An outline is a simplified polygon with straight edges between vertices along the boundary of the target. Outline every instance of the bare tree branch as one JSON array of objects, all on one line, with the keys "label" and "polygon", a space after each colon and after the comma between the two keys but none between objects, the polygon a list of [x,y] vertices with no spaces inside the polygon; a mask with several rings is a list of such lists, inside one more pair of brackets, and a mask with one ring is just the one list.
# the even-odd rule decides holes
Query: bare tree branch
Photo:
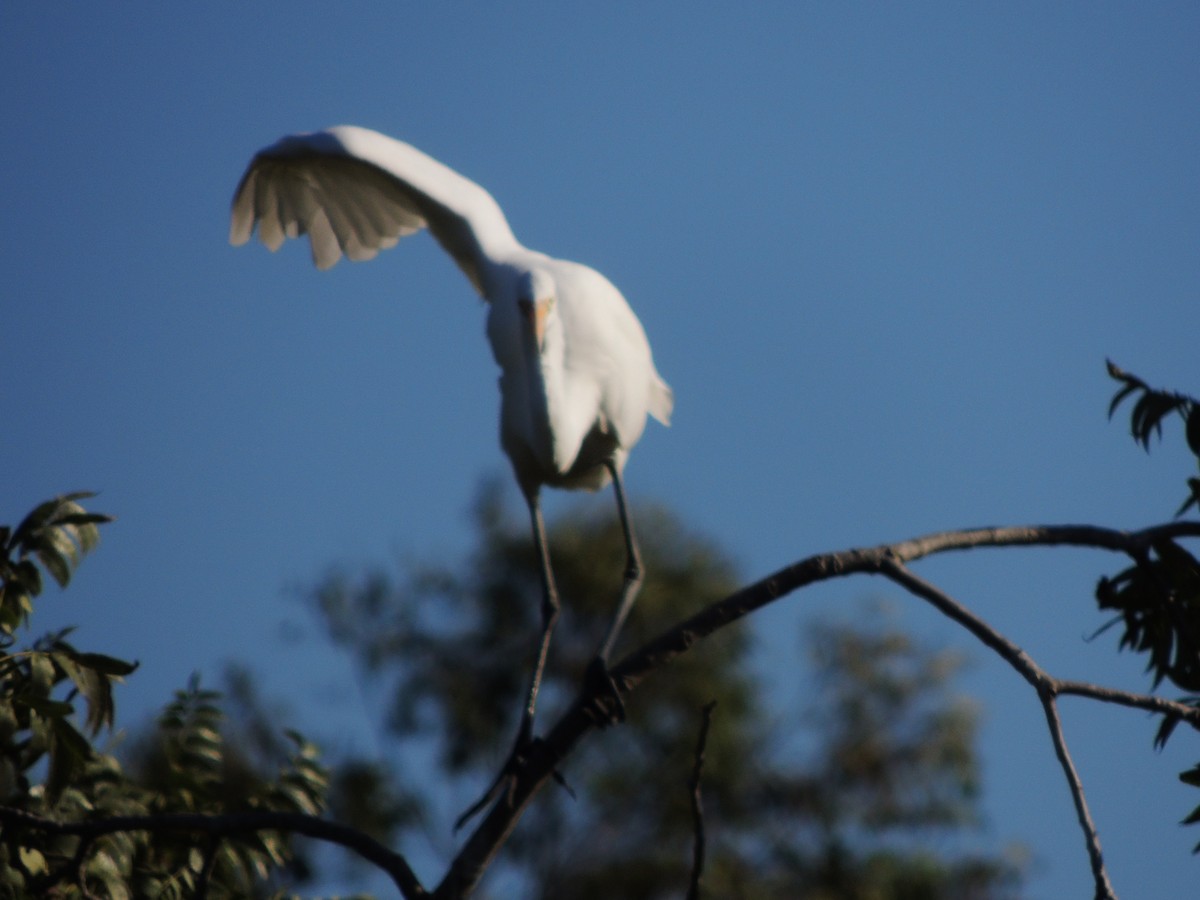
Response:
[{"label": "bare tree branch", "polygon": [[[882,574],[902,564],[940,553],[984,547],[1027,546],[1073,546],[1103,549],[1135,557],[1163,538],[1200,537],[1200,522],[1178,521],[1130,532],[1085,525],[993,527],[941,532],[878,547],[815,555],[793,563],[709,606],[636,649],[610,670],[620,693],[629,694],[643,679],[692,647],[698,640],[809,584],[856,574]],[[432,896],[439,898],[464,897],[473,890],[531,800],[597,721],[590,709],[606,701],[603,696],[583,694],[564,713],[544,739],[538,741],[515,776],[513,790],[490,809],[465,844]],[[1049,679],[1022,651],[970,615],[955,619],[1007,659],[1023,661],[1018,670],[1040,690],[1039,681]],[[1117,692],[1107,695],[1099,688],[1087,695],[1097,699],[1170,712],[1200,727],[1200,710],[1158,699]],[[1085,693],[1077,683],[1069,683],[1070,693]]]},{"label": "bare tree branch", "polygon": [[221,814],[170,813],[141,816],[118,816],[84,821],[62,822],[10,807],[0,806],[0,822],[7,827],[32,829],[51,834],[77,835],[89,842],[102,835],[129,831],[187,831],[205,834],[214,839],[240,833],[269,830],[300,834],[351,849],[389,875],[406,900],[416,900],[429,896],[404,858],[358,830],[302,813],[255,811]]},{"label": "bare tree branch", "polygon": [[[1117,900],[1105,868],[1097,830],[1088,808],[1083,788],[1067,747],[1057,710],[1056,699],[1062,684],[1043,670],[1025,653],[948,595],[916,576],[897,563],[886,563],[884,572],[893,580],[914,594],[927,600],[942,612],[966,627],[986,644],[994,649],[1035,688],[1045,713],[1055,750],[1069,787],[1084,836],[1094,879],[1096,900]],[[1100,698],[1100,692],[1091,692],[1090,696]]]},{"label": "bare tree branch", "polygon": [[1055,698],[1052,694],[1044,694],[1041,699],[1056,753],[1068,783],[1082,830],[1084,835],[1095,884],[1095,900],[1116,900],[1116,894],[1110,882],[1105,868],[1097,831],[1088,809],[1082,785],[1068,750],[1062,729]]},{"label": "bare tree branch", "polygon": [[1057,695],[1073,695],[1086,697],[1104,702],[1136,708],[1159,714],[1176,716],[1200,729],[1200,711],[1194,706],[1151,695],[1137,694],[1121,690],[1084,682],[1055,679],[1055,691]]},{"label": "bare tree branch", "polygon": [[886,559],[883,564],[883,573],[910,592],[928,601],[941,612],[959,623],[1002,657],[1041,694],[1053,696],[1057,688],[1056,682],[1020,648],[995,630],[980,618],[934,586],[918,577],[898,562]]},{"label": "bare tree branch", "polygon": [[701,708],[703,716],[696,747],[693,771],[689,783],[694,826],[693,863],[687,896],[687,900],[699,900],[706,848],[706,840],[702,798],[700,787],[708,735],[716,703],[714,699]]},{"label": "bare tree branch", "polygon": [[[877,547],[814,555],[791,564],[705,608],[636,649],[610,670],[620,694],[630,694],[646,677],[721,628],[809,584],[856,574],[883,575],[932,603],[1010,663],[1037,690],[1084,829],[1099,898],[1115,898],[1104,871],[1098,840],[1061,732],[1054,700],[1059,694],[1072,694],[1173,716],[1200,728],[1200,709],[1160,698],[1050,677],[1019,648],[955,601],[911,573],[903,564],[940,553],[986,547],[1031,546],[1070,546],[1098,548],[1142,559],[1157,540],[1200,536],[1200,522],[1178,521],[1130,532],[1085,525],[995,527],[942,532]],[[111,818],[69,823],[42,818],[17,809],[0,807],[0,823],[55,833],[90,837],[125,830],[185,830],[220,836],[249,831],[274,830],[301,834],[350,848],[389,874],[405,898],[460,898],[471,893],[519,821],[526,807],[590,730],[610,720],[611,705],[618,701],[607,692],[585,691],[569,707],[543,738],[534,739],[513,773],[511,786],[487,811],[432,894],[424,889],[403,857],[354,829],[304,814],[260,812],[210,816],[185,814]]]}]

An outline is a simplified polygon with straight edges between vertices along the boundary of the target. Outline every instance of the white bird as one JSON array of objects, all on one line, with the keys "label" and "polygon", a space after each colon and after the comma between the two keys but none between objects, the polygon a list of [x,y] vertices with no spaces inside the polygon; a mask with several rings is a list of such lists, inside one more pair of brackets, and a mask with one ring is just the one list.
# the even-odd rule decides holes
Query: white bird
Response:
[{"label": "white bird", "polygon": [[230,240],[236,246],[248,241],[257,225],[260,240],[273,251],[288,237],[309,236],[315,266],[327,270],[344,255],[355,261],[369,259],[426,226],[488,303],[487,334],[501,373],[500,441],[529,507],[541,571],[543,628],[514,758],[531,738],[537,695],[559,607],[539,500],[541,486],[597,490],[612,480],[626,544],[627,562],[621,599],[592,669],[610,682],[619,716],[620,696],[607,674],[608,656],[639,589],[643,572],[622,484],[622,469],[650,414],[667,426],[673,406],[672,392],[656,370],[644,330],[620,292],[605,277],[589,267],[528,250],[516,240],[498,204],[483,188],[409,145],[363,127],[343,126],[323,131],[289,136],[260,151],[252,160],[233,198]]}]

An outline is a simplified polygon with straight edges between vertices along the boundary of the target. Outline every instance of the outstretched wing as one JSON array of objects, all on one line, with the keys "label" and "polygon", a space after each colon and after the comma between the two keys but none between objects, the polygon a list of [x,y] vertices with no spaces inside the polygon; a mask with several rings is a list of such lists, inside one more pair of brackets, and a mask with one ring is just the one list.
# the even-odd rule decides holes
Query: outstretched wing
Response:
[{"label": "outstretched wing", "polygon": [[520,249],[497,202],[483,188],[411,146],[374,131],[352,126],[341,126],[323,131],[289,136],[260,151],[251,162],[233,197],[230,240],[236,246],[248,241],[257,225],[260,241],[273,251],[286,239],[308,234],[314,263],[319,269],[331,268],[344,254],[354,262],[369,259],[426,226],[483,295],[487,267]]}]

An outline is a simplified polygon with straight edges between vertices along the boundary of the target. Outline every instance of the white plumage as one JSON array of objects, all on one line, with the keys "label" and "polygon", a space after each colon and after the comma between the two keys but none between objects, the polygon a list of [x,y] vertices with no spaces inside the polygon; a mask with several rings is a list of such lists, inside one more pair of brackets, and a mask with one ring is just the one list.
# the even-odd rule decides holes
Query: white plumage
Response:
[{"label": "white plumage", "polygon": [[[610,453],[620,469],[643,430],[647,413],[669,425],[673,395],[654,367],[645,333],[620,292],[596,270],[526,249],[516,240],[499,206],[484,189],[411,146],[364,128],[346,126],[284,138],[257,154],[240,182],[233,201],[230,241],[237,246],[248,241],[257,225],[260,240],[273,251],[286,239],[309,235],[314,263],[320,270],[330,268],[344,255],[355,261],[367,260],[426,226],[490,304],[487,333],[502,376],[501,440],[526,495],[542,484],[596,489],[607,482],[606,457]],[[530,325],[541,325],[540,340],[529,344]]]},{"label": "white plumage", "polygon": [[[640,585],[641,568],[620,478],[628,454],[643,432],[647,414],[668,425],[673,405],[672,392],[656,371],[643,328],[619,291],[604,276],[590,268],[527,249],[516,240],[498,204],[486,190],[409,145],[364,128],[344,126],[318,132],[288,136],[256,154],[233,196],[230,241],[237,246],[249,240],[256,227],[261,241],[273,251],[286,239],[309,235],[315,266],[327,270],[344,255],[356,261],[369,259],[426,226],[490,305],[486,332],[501,373],[500,438],[530,508],[542,568],[544,629],[514,758],[530,738],[536,697],[558,606],[538,498],[541,485],[594,490],[613,480],[629,555],[624,588],[615,619],[598,655],[596,670],[606,676],[607,656]],[[612,686],[619,712],[620,693]]]}]

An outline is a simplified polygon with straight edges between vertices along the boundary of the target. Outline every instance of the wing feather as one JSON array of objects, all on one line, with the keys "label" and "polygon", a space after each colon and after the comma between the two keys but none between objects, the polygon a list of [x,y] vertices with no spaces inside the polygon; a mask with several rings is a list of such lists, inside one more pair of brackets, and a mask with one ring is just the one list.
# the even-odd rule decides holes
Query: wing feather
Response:
[{"label": "wing feather", "polygon": [[498,204],[483,188],[410,146],[368,129],[343,126],[325,131],[286,137],[255,155],[235,192],[231,213],[230,242],[238,246],[249,240],[256,228],[261,242],[274,251],[288,238],[309,237],[314,263],[320,269],[330,268],[344,255],[355,262],[369,259],[426,226],[482,294],[488,268],[520,249]]}]

